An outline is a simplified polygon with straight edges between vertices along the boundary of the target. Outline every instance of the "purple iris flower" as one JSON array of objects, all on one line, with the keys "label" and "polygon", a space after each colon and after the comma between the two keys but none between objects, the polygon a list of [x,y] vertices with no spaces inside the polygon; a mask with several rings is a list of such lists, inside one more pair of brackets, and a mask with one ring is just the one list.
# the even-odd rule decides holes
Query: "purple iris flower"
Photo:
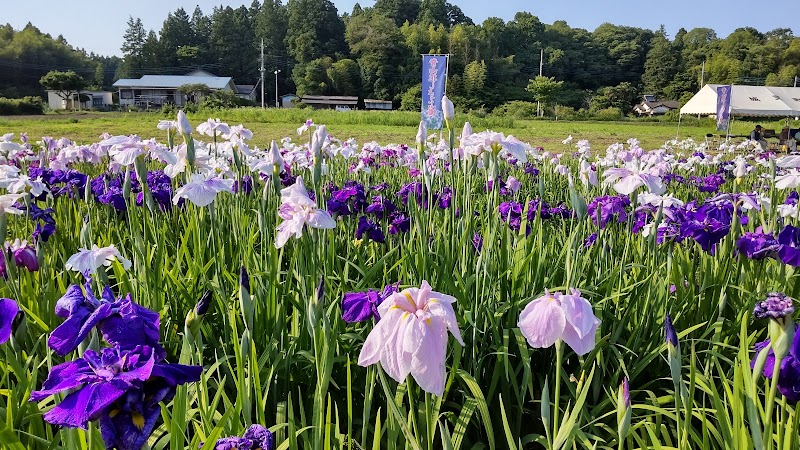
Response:
[{"label": "purple iris flower", "polygon": [[32,235],[32,240],[36,241],[40,239],[45,242],[55,233],[56,229],[55,225],[47,223],[45,224],[36,224],[34,232]]},{"label": "purple iris flower", "polygon": [[448,209],[451,205],[452,197],[453,193],[452,192],[452,188],[445,186],[440,192],[435,195],[438,197],[438,206],[442,209]]},{"label": "purple iris flower", "polygon": [[392,235],[409,232],[410,228],[410,218],[404,213],[400,211],[395,211],[389,214],[390,225],[389,228],[389,234]]},{"label": "purple iris flower", "polygon": [[475,232],[473,236],[472,242],[475,249],[477,253],[480,253],[482,249],[484,241],[482,236],[479,233]]},{"label": "purple iris flower", "polygon": [[[415,196],[418,204],[422,205],[423,201],[427,202],[427,200],[423,194],[423,184],[420,182],[414,182],[403,185],[396,195],[400,198],[403,204],[408,204],[408,197],[411,195]],[[423,206],[427,207],[427,203]]]},{"label": "purple iris flower", "polygon": [[55,366],[43,384],[42,389],[31,393],[30,401],[39,401],[58,393],[69,391],[64,400],[44,415],[46,421],[55,425],[86,429],[89,421],[101,418],[101,431],[108,448],[129,449],[140,449],[148,438],[160,413],[158,402],[169,397],[168,393],[178,385],[199,380],[203,367],[162,363],[153,348],[146,346],[137,346],[131,349],[104,348],[99,353],[91,349],[86,350],[82,358]]},{"label": "purple iris flower", "polygon": [[337,190],[332,188],[331,197],[327,203],[327,208],[329,213],[347,216],[363,211],[367,207],[366,196],[366,191],[364,186],[354,181],[348,181],[343,188]]},{"label": "purple iris flower", "polygon": [[387,285],[382,291],[376,291],[371,289],[366,292],[355,292],[345,293],[342,302],[342,317],[345,322],[351,323],[362,322],[371,319],[380,320],[380,316],[378,312],[378,306],[388,297],[398,291],[399,283]]},{"label": "purple iris flower", "polygon": [[616,218],[617,222],[622,223],[627,222],[628,214],[626,208],[631,205],[628,196],[618,195],[616,196],[603,196],[593,199],[588,206],[588,215],[592,218],[593,222],[601,228],[604,228],[611,220]]},{"label": "purple iris flower", "polygon": [[588,248],[592,246],[596,243],[598,237],[598,233],[591,233],[584,241],[584,247]]},{"label": "purple iris flower", "polygon": [[388,190],[390,187],[388,183],[384,182],[370,187],[370,190],[381,192],[381,191]]},{"label": "purple iris flower", "polygon": [[537,177],[538,176],[540,171],[539,170],[533,163],[526,163],[524,167],[524,173],[533,177]]},{"label": "purple iris flower", "polygon": [[758,231],[754,232],[745,232],[736,242],[736,247],[739,252],[743,254],[749,259],[761,260],[767,257],[776,256],[781,246],[773,235]]},{"label": "purple iris flower", "polygon": [[780,320],[787,316],[791,316],[794,311],[793,299],[782,293],[778,292],[772,292],[767,294],[767,298],[764,300],[757,303],[754,308],[753,315],[755,319],[768,319]]},{"label": "purple iris flower", "polygon": [[151,346],[162,360],[166,352],[159,344],[159,314],[141,306],[133,302],[129,294],[122,298],[115,298],[110,288],[105,287],[100,299],[95,297],[89,280],[83,290],[79,285],[71,285],[57,302],[55,310],[55,315],[67,319],[51,333],[48,344],[58,355],[63,356],[72,351],[88,336],[92,328],[97,327],[106,341],[123,349],[128,349],[141,345]]},{"label": "purple iris flower", "polygon": [[[793,340],[788,354],[782,359],[778,375],[777,387],[779,392],[784,395],[790,404],[796,404],[800,399],[800,333],[796,328]],[[770,348],[765,360],[763,374],[766,378],[771,379],[773,375],[775,363],[775,358],[774,351]],[[754,348],[755,354],[751,362],[751,368],[755,368],[755,363],[761,351],[768,346],[771,340],[767,340],[755,344]]]},{"label": "purple iris flower", "polygon": [[672,322],[671,316],[668,314],[665,316],[664,323],[665,339],[666,343],[676,347],[679,345],[678,336]]},{"label": "purple iris flower", "polygon": [[791,225],[786,225],[778,235],[777,239],[780,246],[778,253],[778,258],[784,263],[796,267],[800,267],[800,229]]},{"label": "purple iris flower", "polygon": [[248,195],[252,192],[253,186],[253,179],[248,175],[244,175],[241,180],[241,189],[239,180],[236,180],[233,187],[233,192],[236,193],[242,192]]},{"label": "purple iris flower", "polygon": [[[266,428],[258,424],[254,424],[246,431],[242,437],[229,437],[220,439],[209,449],[214,450],[274,450],[275,446],[273,434]],[[202,444],[200,448],[206,448]]]},{"label": "purple iris flower", "polygon": [[788,205],[796,205],[800,199],[800,195],[797,191],[793,190],[788,194],[784,203]]},{"label": "purple iris flower", "polygon": [[385,237],[380,227],[374,222],[370,220],[365,216],[361,216],[359,219],[358,226],[356,232],[356,238],[361,239],[365,234],[368,239],[380,243],[385,243]]},{"label": "purple iris flower", "polygon": [[711,254],[715,254],[716,245],[730,232],[730,226],[713,219],[707,219],[704,221],[694,221],[684,222],[681,226],[680,233],[683,238],[693,238],[701,247],[704,251]]},{"label": "purple iris flower", "polygon": [[26,268],[30,272],[34,272],[39,270],[39,262],[34,248],[29,245],[26,245],[13,250],[13,255],[16,266]]},{"label": "purple iris flower", "polygon": [[365,208],[365,212],[374,214],[380,217],[390,214],[396,210],[396,207],[390,200],[380,195],[372,197],[372,203]]},{"label": "purple iris flower", "polygon": [[12,332],[12,326],[17,315],[20,310],[18,305],[14,300],[6,298],[0,298],[0,345],[6,342],[10,339]]}]

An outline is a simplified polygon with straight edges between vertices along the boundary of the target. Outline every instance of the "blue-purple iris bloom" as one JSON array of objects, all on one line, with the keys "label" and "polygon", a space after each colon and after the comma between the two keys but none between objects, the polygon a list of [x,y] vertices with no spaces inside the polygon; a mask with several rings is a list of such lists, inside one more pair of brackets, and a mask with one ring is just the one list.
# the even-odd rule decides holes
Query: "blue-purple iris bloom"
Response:
[{"label": "blue-purple iris bloom", "polygon": [[780,245],[778,252],[778,258],[784,263],[796,267],[800,267],[800,229],[791,225],[786,225],[778,235],[777,240]]},{"label": "blue-purple iris bloom", "polygon": [[55,315],[67,319],[51,333],[48,344],[58,355],[63,356],[77,348],[96,326],[106,341],[123,349],[130,349],[140,345],[146,345],[153,348],[159,359],[163,359],[165,352],[159,344],[159,314],[132,302],[130,294],[116,299],[110,288],[106,287],[98,300],[93,293],[90,279],[83,289],[78,285],[71,285],[57,302],[55,310]]},{"label": "blue-purple iris bloom", "polygon": [[389,234],[392,235],[409,232],[410,228],[410,219],[404,212],[398,211],[393,211],[389,216],[390,223],[389,230]]},{"label": "blue-purple iris bloom", "polygon": [[[781,360],[778,376],[777,387],[779,392],[786,397],[787,401],[791,404],[796,404],[800,399],[800,330],[795,329],[793,341],[788,354]],[[775,366],[775,356],[774,351],[770,348],[766,357],[763,370],[763,374],[768,380],[772,378]],[[755,363],[761,351],[765,349],[770,343],[769,339],[755,344],[754,348],[755,354],[751,362],[751,368],[755,368]]]},{"label": "blue-purple iris bloom", "polygon": [[[255,424],[250,426],[242,437],[233,437],[221,438],[209,450],[275,450],[274,435],[267,429],[259,424]],[[201,448],[206,448],[203,444]]]},{"label": "blue-purple iris bloom", "polygon": [[593,222],[601,228],[605,228],[612,219],[619,223],[623,223],[627,221],[628,215],[627,209],[630,205],[630,199],[626,196],[618,195],[616,196],[604,196],[598,197],[592,200],[587,207],[588,215],[592,218]]},{"label": "blue-purple iris bloom", "polygon": [[46,421],[55,425],[86,429],[89,421],[100,419],[102,434],[108,448],[116,448],[122,450],[138,450],[146,443],[160,415],[159,402],[171,399],[178,385],[199,380],[203,367],[163,363],[152,347],[137,346],[127,350],[116,348],[105,348],[98,352],[88,349],[81,359],[66,362],[54,367],[40,390],[31,393],[31,401],[39,401],[55,394],[70,391],[62,401],[44,415]]},{"label": "blue-purple iris bloom", "polygon": [[0,298],[0,345],[6,342],[10,339],[13,329],[14,321],[20,310],[18,305],[14,300],[6,298]]},{"label": "blue-purple iris bloom", "polygon": [[378,306],[387,298],[398,291],[399,283],[387,285],[382,291],[377,291],[370,289],[366,292],[357,292],[345,293],[342,302],[342,318],[345,322],[352,323],[367,321],[371,319],[380,320],[380,316],[378,312]]},{"label": "blue-purple iris bloom", "polygon": [[749,259],[759,260],[776,256],[781,246],[772,234],[757,231],[755,232],[745,232],[736,242],[736,247],[739,253],[744,255]]},{"label": "blue-purple iris bloom", "polygon": [[368,239],[380,243],[385,243],[385,237],[380,227],[374,222],[370,220],[365,216],[361,216],[358,222],[358,226],[356,232],[356,239],[362,239],[365,235]]},{"label": "blue-purple iris bloom", "polygon": [[367,213],[374,214],[378,217],[383,217],[390,214],[396,210],[396,206],[389,200],[381,195],[372,197],[372,203],[367,206],[364,211]]}]

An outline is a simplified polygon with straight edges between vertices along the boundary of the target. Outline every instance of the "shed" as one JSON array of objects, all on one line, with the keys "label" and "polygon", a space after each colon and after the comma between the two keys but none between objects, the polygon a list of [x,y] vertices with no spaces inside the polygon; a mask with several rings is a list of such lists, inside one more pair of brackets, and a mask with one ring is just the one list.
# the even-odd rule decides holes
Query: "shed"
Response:
[{"label": "shed", "polygon": [[364,108],[367,110],[392,110],[393,106],[392,101],[384,100],[368,99],[364,99]]},{"label": "shed", "polygon": [[302,96],[300,102],[311,106],[315,109],[340,109],[344,108],[355,109],[358,104],[358,97],[344,96]]}]

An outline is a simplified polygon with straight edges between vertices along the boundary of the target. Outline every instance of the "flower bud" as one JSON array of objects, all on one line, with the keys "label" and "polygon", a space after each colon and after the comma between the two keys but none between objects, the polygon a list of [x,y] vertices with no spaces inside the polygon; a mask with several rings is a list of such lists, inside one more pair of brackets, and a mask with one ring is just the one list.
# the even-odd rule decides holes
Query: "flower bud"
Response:
[{"label": "flower bud", "polygon": [[254,310],[255,306],[252,301],[252,298],[250,294],[250,279],[246,268],[242,265],[240,272],[239,284],[240,288],[239,298],[240,302],[240,307],[244,322],[247,329],[252,329],[254,317]]},{"label": "flower bud", "polygon": [[449,121],[453,119],[455,112],[453,103],[446,95],[442,97],[442,107],[443,115],[445,120]]},{"label": "flower bud", "polygon": [[416,137],[416,142],[419,146],[424,145],[427,140],[427,129],[425,123],[421,121],[419,125],[418,130]]},{"label": "flower bud", "polygon": [[631,407],[629,385],[628,377],[625,377],[622,382],[618,390],[617,407],[618,435],[619,441],[623,441],[627,436],[629,432],[631,423]]},{"label": "flower bud", "polygon": [[192,127],[189,122],[183,110],[179,110],[177,114],[177,125],[179,133],[186,138],[191,135],[192,131]]},{"label": "flower bud", "polygon": [[34,272],[39,270],[39,262],[35,250],[31,246],[23,244],[24,245],[12,251],[17,267],[24,267],[30,272]]}]

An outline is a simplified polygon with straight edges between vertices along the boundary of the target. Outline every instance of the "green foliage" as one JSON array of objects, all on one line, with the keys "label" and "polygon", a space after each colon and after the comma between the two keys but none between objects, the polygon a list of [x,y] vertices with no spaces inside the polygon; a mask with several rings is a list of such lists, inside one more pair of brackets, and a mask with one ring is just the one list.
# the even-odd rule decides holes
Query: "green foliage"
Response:
[{"label": "green foliage", "polygon": [[[54,91],[54,93],[62,99],[69,102],[73,101],[73,97],[77,92],[85,87],[87,83],[82,77],[73,71],[62,72],[60,71],[50,71],[40,79],[40,83],[45,89]],[[68,104],[69,107],[74,107],[74,105]]]},{"label": "green foliage", "polygon": [[543,106],[547,106],[553,103],[558,98],[563,87],[564,81],[558,80],[558,81],[553,77],[538,76],[535,78],[530,80],[527,89],[533,95],[534,99],[542,103]]},{"label": "green foliage", "polygon": [[0,116],[23,115],[34,115],[43,114],[44,110],[43,100],[39,97],[26,97],[19,99],[11,99],[0,97]]},{"label": "green foliage", "polygon": [[421,83],[415,85],[410,88],[404,93],[402,93],[400,110],[405,111],[421,111],[422,103],[421,99],[422,93],[422,87]]},{"label": "green foliage", "polygon": [[623,82],[616,86],[601,88],[596,95],[592,97],[590,104],[591,110],[596,111],[612,107],[624,111],[628,111],[639,99],[641,93],[637,87],[627,82]]},{"label": "green foliage", "polygon": [[495,108],[492,112],[497,115],[516,118],[526,118],[535,117],[537,113],[537,104],[532,102],[522,101],[510,101],[512,102],[507,102]]}]

